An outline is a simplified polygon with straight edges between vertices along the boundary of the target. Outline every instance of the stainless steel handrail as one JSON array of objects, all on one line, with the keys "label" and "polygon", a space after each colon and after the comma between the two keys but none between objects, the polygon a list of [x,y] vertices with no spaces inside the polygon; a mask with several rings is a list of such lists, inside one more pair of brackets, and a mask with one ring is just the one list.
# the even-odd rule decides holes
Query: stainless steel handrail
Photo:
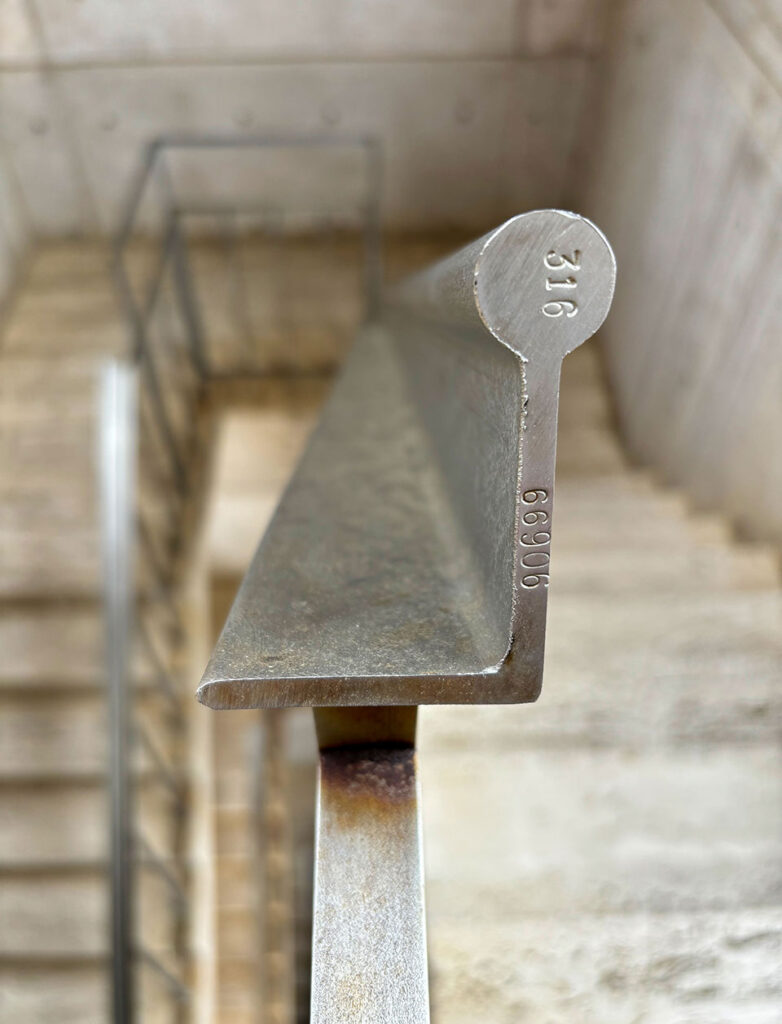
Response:
[{"label": "stainless steel handrail", "polygon": [[615,258],[603,234],[587,220],[565,211],[545,210],[520,215],[404,283],[389,296],[358,337],[307,450],[249,567],[199,689],[200,700],[217,709],[313,705],[320,752],[312,971],[312,1024],[425,1024],[429,1019],[421,844],[415,753],[415,705],[427,703],[516,703],[536,700],[541,688],[554,501],[554,476],[560,371],[563,358],[598,329],[610,309],[615,279]]}]

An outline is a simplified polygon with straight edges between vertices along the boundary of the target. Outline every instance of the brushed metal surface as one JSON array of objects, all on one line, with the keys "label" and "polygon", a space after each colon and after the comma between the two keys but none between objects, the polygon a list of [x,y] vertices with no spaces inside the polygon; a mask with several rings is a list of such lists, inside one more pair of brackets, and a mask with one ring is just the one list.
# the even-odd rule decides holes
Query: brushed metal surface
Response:
[{"label": "brushed metal surface", "polygon": [[534,701],[541,687],[552,516],[559,376],[563,357],[597,331],[611,306],[616,266],[607,240],[590,221],[565,211],[546,210],[520,215],[403,284],[384,299],[378,319],[362,329],[309,446],[248,571],[199,689],[199,700],[214,708]]},{"label": "brushed metal surface", "polygon": [[414,745],[417,708],[317,708],[315,718],[320,748],[313,906],[311,1024],[428,1024],[429,1006],[423,866],[417,757]]}]

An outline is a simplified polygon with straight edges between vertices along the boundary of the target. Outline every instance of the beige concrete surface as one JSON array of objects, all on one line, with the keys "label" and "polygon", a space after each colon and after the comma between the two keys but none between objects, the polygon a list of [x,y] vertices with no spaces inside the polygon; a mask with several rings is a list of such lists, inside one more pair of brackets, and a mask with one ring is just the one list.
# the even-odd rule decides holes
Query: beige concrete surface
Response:
[{"label": "beige concrete surface", "polygon": [[[686,1024],[772,1024],[782,1006],[782,770],[782,596],[776,559],[770,549],[737,545],[715,522],[688,515],[681,500],[625,467],[606,413],[591,346],[566,359],[552,558],[551,600],[543,694],[535,706],[422,709],[420,738],[434,1021],[444,1024]],[[595,442],[616,452],[616,462],[587,472]],[[571,396],[583,412],[581,423],[567,412]],[[578,402],[576,392],[588,390],[595,402]]]},{"label": "beige concrete surface", "polygon": [[[602,45],[606,0],[490,0],[478,5],[461,0],[368,4],[362,0],[308,0],[292,5],[279,0],[223,3],[207,0],[195,8],[179,0],[161,4],[146,0],[127,5],[91,0],[76,5],[65,0],[4,0],[0,7],[0,68],[4,99],[0,149],[6,154],[14,199],[24,207],[29,227],[50,237],[77,231],[113,231],[143,144],[162,133],[374,135],[387,154],[383,188],[384,216],[392,226],[481,226],[528,206],[564,202],[573,189],[570,168]],[[235,198],[254,196],[264,173],[246,172]],[[313,174],[322,210],[335,175]],[[5,250],[0,222],[0,272],[16,258],[11,244]]]},{"label": "beige concrete surface", "polygon": [[782,437],[780,317],[782,252],[782,23],[778,3],[728,0],[630,0],[617,6],[607,54],[600,126],[594,131],[581,211],[595,219],[611,240],[620,267],[613,309],[602,336],[622,435],[634,459],[655,468],[665,480],[689,494],[699,507],[721,510],[749,536],[782,541],[782,464],[764,441]]},{"label": "beige concrete surface", "polygon": [[[782,939],[782,671],[782,599],[776,555],[766,547],[736,543],[723,521],[692,514],[682,497],[628,467],[614,432],[594,342],[565,362],[547,659],[543,695],[535,706],[423,709],[420,734],[426,842],[433,1020],[445,1024],[772,1024],[780,1018]],[[66,386],[77,405],[86,401],[94,336],[81,337],[67,292],[68,247],[53,247],[32,266],[31,289],[9,326],[1,426],[17,428],[2,484],[5,548],[11,573],[0,620],[0,699],[3,785],[0,794],[0,998],[36,1023],[102,1021],[99,962],[105,914],[99,871],[104,852],[101,752],[99,619],[95,603],[51,604],[51,594],[77,585],[94,595],[94,565],[81,557],[96,533],[72,531],[89,493],[83,417],[71,416],[59,397]],[[269,382],[224,419],[206,544],[215,571],[241,572],[313,423],[326,383]],[[253,1020],[258,970],[246,904],[252,900],[252,787],[257,764],[251,720],[221,716],[215,729],[217,902],[224,943],[217,993],[229,1021]],[[107,319],[100,253],[69,249],[90,327],[109,324],[103,338],[111,349],[117,325]],[[148,817],[166,843],[165,809],[149,800]],[[46,379],[57,383],[51,404],[36,400]],[[52,961],[70,948],[78,954],[67,970]],[[40,859],[19,871],[34,844]],[[48,332],[61,319],[62,335]]]}]

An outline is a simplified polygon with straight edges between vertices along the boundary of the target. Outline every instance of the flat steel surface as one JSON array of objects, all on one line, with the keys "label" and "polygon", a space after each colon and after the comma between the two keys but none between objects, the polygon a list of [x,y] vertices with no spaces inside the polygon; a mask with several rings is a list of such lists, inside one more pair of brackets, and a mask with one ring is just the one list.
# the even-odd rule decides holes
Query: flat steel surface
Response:
[{"label": "flat steel surface", "polygon": [[551,209],[519,216],[404,284],[385,301],[378,320],[364,328],[344,368],[309,447],[250,566],[199,690],[199,699],[215,708],[279,706],[514,702],[534,700],[540,692],[551,536],[559,374],[563,357],[597,330],[610,307],[615,275],[614,257],[604,237],[588,220]]},{"label": "flat steel surface", "polygon": [[428,979],[424,898],[424,882],[417,761],[414,745],[416,708],[334,708],[314,711],[320,748],[313,906],[312,989],[311,1024],[425,1024],[429,1021]]}]

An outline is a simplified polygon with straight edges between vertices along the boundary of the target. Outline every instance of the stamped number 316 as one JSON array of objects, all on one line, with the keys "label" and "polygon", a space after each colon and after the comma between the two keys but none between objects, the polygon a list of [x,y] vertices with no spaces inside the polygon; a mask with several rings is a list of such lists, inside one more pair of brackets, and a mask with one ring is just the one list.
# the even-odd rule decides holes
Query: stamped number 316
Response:
[{"label": "stamped number 316", "polygon": [[553,298],[545,303],[542,307],[542,312],[546,317],[557,318],[563,315],[570,319],[578,314],[578,306],[576,298],[577,280],[570,272],[580,270],[581,250],[576,250],[571,254],[559,253],[551,249],[544,258],[544,264],[547,269],[557,272],[556,276],[552,275],[548,276],[545,283],[546,290],[562,297]]}]

